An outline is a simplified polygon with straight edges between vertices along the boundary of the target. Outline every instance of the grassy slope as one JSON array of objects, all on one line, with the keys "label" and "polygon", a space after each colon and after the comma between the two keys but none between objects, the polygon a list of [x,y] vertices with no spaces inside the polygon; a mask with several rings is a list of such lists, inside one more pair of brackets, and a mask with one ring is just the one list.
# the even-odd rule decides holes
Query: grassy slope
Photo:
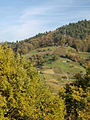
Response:
[{"label": "grassy slope", "polygon": [[[56,92],[59,88],[60,90],[60,87],[67,83],[71,82],[75,79],[73,77],[74,75],[74,74],[78,73],[82,72],[80,73],[85,73],[85,71],[84,67],[80,66],[81,65],[77,62],[75,62],[69,59],[65,58],[63,58],[59,56],[57,60],[53,61],[49,59],[51,58],[47,58],[51,56],[49,56],[46,58],[44,59],[48,59],[48,62],[45,62],[43,66],[40,68],[39,69],[43,75],[47,84]],[[41,48],[40,50],[40,48],[33,51],[32,51],[24,56],[26,59],[30,57],[35,54],[41,54],[50,53],[52,56],[52,53],[57,54],[63,53],[63,54],[69,51],[73,53],[73,52],[75,53],[76,51],[70,47],[64,47],[63,49],[59,47],[55,46],[53,47],[49,47]],[[90,57],[90,53],[84,52],[82,53],[81,51],[80,53],[76,53],[76,54],[85,59],[86,58]]]}]

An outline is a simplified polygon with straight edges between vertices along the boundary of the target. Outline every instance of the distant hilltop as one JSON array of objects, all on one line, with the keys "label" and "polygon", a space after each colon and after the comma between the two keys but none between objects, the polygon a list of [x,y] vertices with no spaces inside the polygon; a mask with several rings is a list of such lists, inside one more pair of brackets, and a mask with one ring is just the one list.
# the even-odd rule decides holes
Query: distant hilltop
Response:
[{"label": "distant hilltop", "polygon": [[50,46],[69,46],[74,48],[78,51],[85,51],[90,52],[90,20],[81,20],[83,21],[79,21],[76,23],[71,23],[68,25],[66,25],[56,29],[55,31],[51,31],[43,33],[39,33],[39,34],[33,37],[20,41],[9,43],[8,42],[8,46],[12,48],[15,52],[19,52],[21,54],[26,54],[32,50],[36,49],[37,48],[45,47]]}]

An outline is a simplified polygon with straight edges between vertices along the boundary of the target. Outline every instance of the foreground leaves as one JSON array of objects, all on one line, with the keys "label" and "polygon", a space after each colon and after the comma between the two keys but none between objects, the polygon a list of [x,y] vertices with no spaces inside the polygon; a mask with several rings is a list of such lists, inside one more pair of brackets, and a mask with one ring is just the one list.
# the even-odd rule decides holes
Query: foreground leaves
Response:
[{"label": "foreground leaves", "polygon": [[14,54],[12,50],[6,47],[1,45],[0,48],[0,120],[64,120],[65,110],[65,106],[63,100],[57,96],[57,97],[53,95],[48,87],[41,81],[39,73],[36,70],[29,61],[26,61],[21,57],[17,54],[17,55]]}]

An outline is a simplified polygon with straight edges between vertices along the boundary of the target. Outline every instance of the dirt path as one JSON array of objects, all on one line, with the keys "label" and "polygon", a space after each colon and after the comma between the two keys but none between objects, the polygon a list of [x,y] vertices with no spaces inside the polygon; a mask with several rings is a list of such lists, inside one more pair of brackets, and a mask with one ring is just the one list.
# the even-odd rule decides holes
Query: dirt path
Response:
[{"label": "dirt path", "polygon": [[69,79],[69,78],[67,74],[66,73],[60,74],[54,72],[53,69],[48,69],[44,71],[43,70],[42,74],[50,75],[61,76],[63,77],[64,75],[68,81]]}]

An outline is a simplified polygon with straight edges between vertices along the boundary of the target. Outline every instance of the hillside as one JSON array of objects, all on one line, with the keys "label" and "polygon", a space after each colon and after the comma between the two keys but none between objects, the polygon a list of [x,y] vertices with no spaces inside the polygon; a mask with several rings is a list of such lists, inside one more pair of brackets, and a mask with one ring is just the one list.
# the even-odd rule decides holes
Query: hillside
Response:
[{"label": "hillside", "polygon": [[9,47],[10,47],[16,52],[18,52],[23,55],[25,59],[29,59],[40,72],[42,75],[43,73],[43,77],[48,85],[53,89],[55,93],[57,92],[60,87],[65,85],[66,83],[70,83],[74,81],[75,80],[74,75],[78,73],[86,74],[85,73],[85,69],[88,64],[90,61],[90,19],[89,21],[85,20],[81,21],[77,22],[79,23],[71,23],[68,25],[63,26],[59,28],[54,31],[47,32],[42,34],[39,34],[31,38],[21,41],[14,43],[8,43]]},{"label": "hillside", "polygon": [[27,54],[26,54],[22,56],[26,59],[29,59],[40,72],[42,75],[42,76],[46,82],[54,91],[54,93],[56,93],[60,87],[64,86],[66,83],[70,83],[74,81],[75,80],[74,75],[78,73],[85,74],[85,69],[87,65],[90,61],[90,53],[88,52],[79,52],[79,53],[73,48],[68,46],[68,47],[55,46],[52,46],[48,47],[38,48],[36,49],[31,51]]},{"label": "hillside", "polygon": [[[86,74],[77,74],[76,73],[74,82],[72,82],[63,86],[59,86],[58,85],[59,89],[58,93],[54,94],[52,92],[50,88],[43,80],[41,75],[33,66],[30,62],[30,61],[25,59],[21,56],[19,54],[15,55],[11,48],[7,48],[7,46],[5,45],[0,45],[0,120],[89,120],[90,116],[90,64],[88,64],[88,66],[86,70]],[[54,62],[52,67],[56,66],[56,68],[60,67],[60,63],[62,68],[62,72],[67,72],[66,71],[70,70],[69,64],[70,65],[71,63],[74,68],[70,69],[75,72],[75,67],[77,68],[78,67],[83,70],[79,65],[72,61],[68,60],[67,61],[66,63],[64,59],[60,61]],[[41,52],[43,52],[48,49],[48,53],[51,49],[51,55],[56,49],[62,49],[60,48],[54,47],[50,48],[43,48]],[[50,74],[52,75],[56,74],[56,76],[61,73],[56,73],[51,68],[43,72],[48,75],[48,72],[52,73]],[[49,57],[48,61],[49,62],[56,59],[55,56],[47,56]],[[66,48],[65,47],[66,51],[72,50],[74,52],[76,51],[75,50],[70,48]],[[85,55],[79,54],[83,57],[87,56],[87,54],[83,54]],[[53,76],[53,83],[55,84],[57,82],[55,81]],[[40,52],[40,50],[36,51],[32,51],[34,52],[32,54],[36,52]],[[48,78],[49,82],[50,84],[50,78]],[[64,62],[63,61],[65,62],[61,64],[60,62]],[[58,50],[56,51],[58,54]],[[53,57],[53,59],[51,58],[50,57]],[[47,66],[50,66],[50,62],[49,65]],[[57,86],[54,87],[57,88]],[[47,65],[47,60],[46,63]]]},{"label": "hillside", "polygon": [[[42,34],[37,35],[34,37],[29,39],[14,43],[9,43],[7,48],[6,44],[0,45],[0,102],[0,120],[89,120],[90,116],[90,94],[90,49],[90,21],[86,21],[81,21],[77,23],[72,23],[57,29],[54,31]],[[19,53],[23,55],[19,55]]]},{"label": "hillside", "polygon": [[24,40],[18,42],[18,41],[14,43],[15,42],[11,43],[8,43],[9,47],[11,47],[15,52],[19,52],[21,54],[26,54],[30,52],[30,51],[35,49],[38,48],[52,46],[69,46],[74,48],[78,51],[85,51],[90,52],[90,19],[89,21],[85,20],[81,21],[77,22],[79,23],[71,23],[68,25],[63,26],[59,28],[54,31],[47,32],[42,34],[42,33],[39,34],[31,38]]}]

